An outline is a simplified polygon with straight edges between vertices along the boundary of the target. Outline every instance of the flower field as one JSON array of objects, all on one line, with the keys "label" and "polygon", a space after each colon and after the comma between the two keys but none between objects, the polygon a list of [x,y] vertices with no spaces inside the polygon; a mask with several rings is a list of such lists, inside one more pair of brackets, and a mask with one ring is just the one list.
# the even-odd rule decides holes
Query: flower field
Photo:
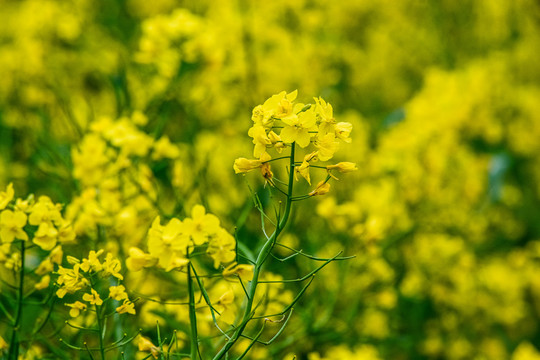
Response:
[{"label": "flower field", "polygon": [[413,360],[417,359],[540,360],[540,2],[532,0],[344,0],[340,1],[168,0],[0,0],[0,359],[154,359]]}]

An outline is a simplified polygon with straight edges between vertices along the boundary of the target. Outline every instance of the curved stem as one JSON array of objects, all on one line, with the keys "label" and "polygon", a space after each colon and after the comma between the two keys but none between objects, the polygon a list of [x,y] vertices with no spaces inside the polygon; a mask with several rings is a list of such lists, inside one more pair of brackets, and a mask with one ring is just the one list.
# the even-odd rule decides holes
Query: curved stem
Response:
[{"label": "curved stem", "polygon": [[242,320],[234,333],[212,360],[218,360],[224,357],[227,352],[235,343],[241,335],[252,316],[252,309],[261,270],[264,263],[274,246],[279,235],[284,228],[288,220],[292,206],[292,202],[294,179],[295,155],[295,143],[292,143],[291,147],[289,177],[285,210],[283,215],[272,234],[264,244],[259,253],[255,264],[252,281],[249,284],[247,301]]}]

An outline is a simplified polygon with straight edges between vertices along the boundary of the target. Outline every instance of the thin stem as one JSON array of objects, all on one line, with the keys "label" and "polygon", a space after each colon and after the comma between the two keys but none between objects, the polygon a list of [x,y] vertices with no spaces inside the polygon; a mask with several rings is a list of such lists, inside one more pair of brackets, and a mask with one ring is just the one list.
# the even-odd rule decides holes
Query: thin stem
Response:
[{"label": "thin stem", "polygon": [[13,324],[12,334],[9,351],[8,359],[13,360],[17,360],[19,356],[19,340],[18,340],[20,328],[20,324],[22,316],[23,302],[24,294],[25,256],[25,241],[21,241],[21,263],[19,273],[19,281],[17,301],[17,309],[15,318],[15,322]]},{"label": "thin stem", "polygon": [[187,272],[187,277],[189,297],[189,312],[191,331],[191,345],[190,352],[192,360],[198,359],[198,343],[197,326],[197,322],[195,310],[195,297],[193,285],[193,280],[191,274],[192,264],[189,262]]},{"label": "thin stem", "polygon": [[95,308],[98,325],[99,339],[99,348],[102,360],[105,360],[105,350],[103,342],[104,333],[103,332],[103,319],[101,318],[100,309],[101,311],[100,306],[96,305],[95,303]]}]

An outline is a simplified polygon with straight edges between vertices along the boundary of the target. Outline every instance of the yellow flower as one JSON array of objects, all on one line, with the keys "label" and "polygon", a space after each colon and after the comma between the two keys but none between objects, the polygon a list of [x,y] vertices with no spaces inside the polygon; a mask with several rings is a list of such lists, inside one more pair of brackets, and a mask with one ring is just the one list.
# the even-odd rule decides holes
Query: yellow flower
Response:
[{"label": "yellow flower", "polygon": [[189,264],[190,260],[186,258],[176,256],[176,257],[171,258],[171,260],[167,267],[164,270],[168,272],[174,269],[182,270],[181,269],[185,268],[186,265]]},{"label": "yellow flower", "polygon": [[70,222],[63,220],[62,220],[60,224],[57,224],[58,228],[58,241],[61,243],[70,243],[74,241],[75,240],[76,234]]},{"label": "yellow flower", "polygon": [[41,222],[36,232],[32,241],[44,250],[50,250],[54,248],[57,242],[58,232],[56,228],[52,224],[45,222]]},{"label": "yellow flower", "polygon": [[335,136],[340,139],[347,143],[350,143],[351,141],[350,137],[349,137],[352,130],[352,124],[351,124],[347,122],[340,122],[336,125],[335,130]]},{"label": "yellow flower", "polygon": [[79,316],[81,311],[86,311],[87,307],[87,305],[79,301],[74,302],[76,303],[66,304],[65,305],[71,308],[70,312],[69,313],[71,317],[77,317]]},{"label": "yellow flower", "polygon": [[126,261],[126,265],[129,271],[138,271],[145,267],[149,267],[153,266],[157,263],[158,259],[150,254],[146,254],[140,249],[132,246],[129,250],[129,256]]},{"label": "yellow flower", "polygon": [[330,160],[339,147],[339,143],[335,139],[335,133],[329,133],[318,138],[316,145],[318,149],[318,156],[319,160],[324,161]]},{"label": "yellow flower", "polygon": [[171,261],[172,257],[179,253],[184,255],[189,249],[190,244],[189,237],[185,235],[184,225],[178,218],[172,218],[166,226],[160,225],[160,217],[157,216],[148,232],[148,250],[152,256],[158,259],[158,263],[162,268],[166,268]]},{"label": "yellow flower", "polygon": [[50,276],[48,275],[44,275],[39,282],[34,285],[35,289],[38,290],[42,290],[49,287],[50,281]]},{"label": "yellow flower", "polygon": [[235,298],[233,291],[229,289],[225,293],[221,295],[219,299],[215,304],[216,309],[220,312],[220,319],[229,324],[233,324],[236,317],[236,307],[234,302]]},{"label": "yellow flower", "polygon": [[311,136],[310,131],[316,130],[316,119],[315,112],[311,108],[305,111],[299,112],[304,108],[304,104],[298,103],[295,106],[292,114],[281,119],[285,125],[280,134],[281,139],[286,143],[291,143],[296,142],[299,146],[303,148],[307,147],[310,143]]},{"label": "yellow flower", "polygon": [[14,196],[14,190],[13,185],[11,182],[7,187],[5,192],[0,192],[0,210],[3,210],[13,198]]},{"label": "yellow flower", "polygon": [[0,336],[0,351],[6,350],[10,347],[9,346],[5,340]]},{"label": "yellow flower", "polygon": [[128,296],[123,285],[119,285],[117,286],[113,286],[109,287],[109,297],[115,300],[121,301],[120,300],[128,299]]},{"label": "yellow flower", "polygon": [[274,95],[268,99],[261,105],[256,106],[253,110],[252,119],[256,125],[260,125],[266,128],[271,128],[275,118],[281,118],[289,115],[292,113],[293,107],[292,102],[297,98],[297,90],[296,90],[288,94],[284,91]]},{"label": "yellow flower", "polygon": [[121,314],[123,313],[127,313],[135,315],[136,313],[134,306],[134,303],[130,301],[127,299],[125,299],[122,305],[116,308],[117,313]]},{"label": "yellow flower", "polygon": [[233,261],[236,256],[235,247],[236,245],[234,237],[225,230],[221,228],[217,235],[218,236],[213,237],[208,246],[207,252],[214,260],[214,267],[218,268],[220,264],[225,263],[229,263]]},{"label": "yellow flower", "polygon": [[306,179],[307,182],[311,185],[309,169],[310,164],[306,161],[304,160],[300,166],[295,167],[295,177],[296,181],[298,181],[298,177],[297,175],[299,174]]},{"label": "yellow flower", "polygon": [[107,253],[105,260],[102,265],[103,265],[103,275],[108,276],[106,275],[111,275],[117,278],[118,279],[123,280],[123,276],[120,273],[121,268],[121,264],[119,259],[113,257],[112,253]]},{"label": "yellow flower", "polygon": [[246,282],[251,281],[253,277],[253,273],[254,265],[238,264],[235,262],[225,268],[222,273],[223,277],[228,277],[239,276],[242,281]]},{"label": "yellow flower", "polygon": [[91,289],[91,294],[85,293],[83,296],[83,300],[89,302],[89,303],[94,305],[98,305],[98,306],[103,304],[103,300],[102,300],[97,292],[93,289]]},{"label": "yellow flower", "polygon": [[96,272],[101,271],[103,267],[101,263],[98,258],[104,251],[105,250],[101,249],[97,252],[93,250],[91,250],[89,254],[87,260],[85,257],[82,261],[80,268],[83,272],[93,271]]},{"label": "yellow flower", "polygon": [[248,172],[262,166],[262,164],[261,160],[252,160],[245,158],[239,158],[235,160],[233,168],[234,168],[236,174],[241,173]]},{"label": "yellow flower", "polygon": [[248,130],[248,135],[254,139],[252,141],[255,146],[253,156],[259,159],[262,154],[266,152],[267,145],[271,147],[272,143],[267,134],[265,128],[261,125],[256,124]]},{"label": "yellow flower", "polygon": [[314,98],[316,105],[316,110],[317,117],[320,123],[319,126],[319,134],[324,135],[330,132],[334,132],[336,122],[333,116],[333,109],[331,104],[327,103],[320,97],[318,98]]},{"label": "yellow flower", "polygon": [[60,246],[56,246],[51,252],[49,256],[52,262],[57,264],[61,264],[62,263],[63,253],[62,247],[59,245]]},{"label": "yellow flower", "polygon": [[330,188],[330,184],[328,182],[324,182],[322,181],[320,182],[319,182],[316,188],[316,189],[309,193],[310,197],[311,196],[323,195],[329,192]]},{"label": "yellow flower", "polygon": [[0,214],[0,238],[3,242],[8,243],[13,242],[14,239],[28,240],[28,236],[22,228],[26,225],[27,219],[27,215],[20,211],[3,210]]},{"label": "yellow flower", "polygon": [[[27,213],[30,211],[31,207],[33,204],[33,195],[30,195],[28,199],[24,200],[19,198],[16,200],[14,208],[15,210],[19,210],[23,212]],[[1,205],[0,208],[1,210]]]},{"label": "yellow flower", "polygon": [[40,264],[35,271],[36,274],[41,276],[51,272],[54,270],[54,266],[53,263],[50,258],[45,258]]},{"label": "yellow flower", "polygon": [[138,347],[139,351],[148,352],[150,352],[155,359],[158,359],[160,352],[159,348],[154,345],[148,338],[141,336],[140,337],[138,343]]},{"label": "yellow flower", "polygon": [[79,270],[80,268],[77,263],[72,269],[63,268],[62,266],[59,266],[57,284],[61,286],[56,293],[57,297],[62,298],[68,293],[73,293],[87,286],[89,281],[83,277]]},{"label": "yellow flower", "polygon": [[214,214],[206,214],[205,208],[201,205],[195,205],[192,210],[191,216],[193,217],[184,219],[185,232],[188,234],[195,245],[201,245],[207,242],[209,237],[217,232],[221,228],[219,227],[220,221]]},{"label": "yellow flower", "polygon": [[271,181],[273,177],[273,174],[271,170],[271,166],[270,163],[263,163],[263,165],[261,167],[261,173],[266,182]]},{"label": "yellow flower", "polygon": [[334,165],[330,165],[326,166],[327,170],[336,170],[340,172],[341,173],[346,173],[358,170],[355,163],[349,162],[340,162]]},{"label": "yellow flower", "polygon": [[270,131],[268,134],[268,137],[274,147],[278,153],[281,153],[282,151],[286,146],[283,142],[280,136],[275,133],[274,131]]},{"label": "yellow flower", "polygon": [[167,136],[164,136],[155,142],[153,146],[152,159],[155,160],[164,159],[162,158],[175,159],[180,156],[180,151],[176,145],[172,144]]},{"label": "yellow flower", "polygon": [[60,213],[61,205],[53,203],[49,197],[45,196],[40,196],[37,203],[33,206],[28,220],[31,225],[39,225],[44,222],[51,223],[60,224],[62,221],[62,217]]}]

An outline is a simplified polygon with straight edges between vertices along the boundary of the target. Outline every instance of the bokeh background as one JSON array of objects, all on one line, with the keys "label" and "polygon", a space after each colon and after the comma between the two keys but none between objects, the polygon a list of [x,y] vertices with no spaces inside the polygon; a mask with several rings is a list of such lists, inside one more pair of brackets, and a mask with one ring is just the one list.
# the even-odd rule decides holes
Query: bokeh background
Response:
[{"label": "bokeh background", "polygon": [[[252,108],[276,92],[298,90],[300,101],[307,102],[319,95],[333,105],[336,119],[353,123],[352,144],[342,147],[336,159],[356,162],[359,172],[343,175],[326,196],[298,203],[283,242],[310,253],[328,257],[343,249],[353,260],[331,264],[318,274],[277,345],[255,348],[253,359],[380,359],[540,359],[540,2],[532,0],[408,0],[272,1],[228,0],[212,1],[0,0],[0,189],[12,181],[18,194],[33,193],[64,203],[82,242],[94,224],[110,227],[120,247],[142,244],[152,218],[160,211],[137,195],[107,202],[96,195],[130,182],[133,176],[144,178],[130,192],[145,193],[167,211],[185,217],[193,204],[202,203],[231,230],[236,226],[243,248],[256,248],[261,231],[246,180],[265,202],[272,201],[258,176],[235,176],[232,166],[235,157],[250,157],[252,146],[248,133]],[[114,125],[119,128],[109,141],[138,129],[156,139],[169,138],[174,150],[165,143],[163,154],[149,165],[133,163],[134,172],[121,177],[102,168],[109,161],[122,162],[89,134]],[[284,276],[309,272],[310,264],[299,260],[285,265],[273,261],[268,269]],[[144,146],[143,135],[133,142],[131,156]],[[301,285],[291,284],[285,288],[296,292]]]}]

